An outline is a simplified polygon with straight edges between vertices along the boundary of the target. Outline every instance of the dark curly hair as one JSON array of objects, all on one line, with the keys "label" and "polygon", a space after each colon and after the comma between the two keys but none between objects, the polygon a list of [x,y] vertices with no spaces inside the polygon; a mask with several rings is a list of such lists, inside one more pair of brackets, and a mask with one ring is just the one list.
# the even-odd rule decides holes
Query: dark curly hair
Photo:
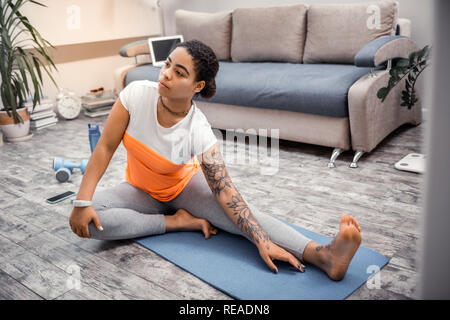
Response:
[{"label": "dark curly hair", "polygon": [[205,86],[199,93],[195,94],[195,96],[199,95],[204,98],[209,98],[213,97],[216,91],[216,87],[215,78],[219,69],[219,64],[216,56],[213,50],[208,46],[198,40],[189,40],[191,41],[182,42],[177,44],[174,49],[178,47],[182,47],[186,49],[193,59],[194,63],[194,68],[196,75],[196,81],[205,81]]}]

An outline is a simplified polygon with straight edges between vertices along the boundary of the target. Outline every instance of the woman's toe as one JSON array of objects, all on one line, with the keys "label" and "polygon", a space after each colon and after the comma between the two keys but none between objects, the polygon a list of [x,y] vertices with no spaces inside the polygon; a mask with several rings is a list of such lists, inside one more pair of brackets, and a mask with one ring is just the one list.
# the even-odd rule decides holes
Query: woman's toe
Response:
[{"label": "woman's toe", "polygon": [[351,217],[352,222],[356,227],[360,232],[361,229],[356,219],[352,216]]}]

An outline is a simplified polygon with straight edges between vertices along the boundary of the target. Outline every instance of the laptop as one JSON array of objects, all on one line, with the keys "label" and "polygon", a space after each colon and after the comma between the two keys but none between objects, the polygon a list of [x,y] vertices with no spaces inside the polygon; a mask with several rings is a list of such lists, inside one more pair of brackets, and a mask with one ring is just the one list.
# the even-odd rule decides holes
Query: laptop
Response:
[{"label": "laptop", "polygon": [[177,44],[184,41],[182,35],[177,35],[173,36],[155,37],[148,39],[150,52],[153,66],[160,67],[164,65],[165,61],[170,53]]}]

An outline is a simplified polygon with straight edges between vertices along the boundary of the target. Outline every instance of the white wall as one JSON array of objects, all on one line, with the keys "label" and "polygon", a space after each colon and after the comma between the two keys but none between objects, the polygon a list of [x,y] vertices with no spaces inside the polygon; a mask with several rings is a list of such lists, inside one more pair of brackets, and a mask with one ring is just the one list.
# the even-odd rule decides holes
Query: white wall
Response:
[{"label": "white wall", "polygon": [[[112,90],[114,86],[113,74],[115,69],[124,65],[134,64],[135,59],[121,57],[118,53],[120,46],[135,40],[139,37],[143,39],[161,34],[161,27],[160,12],[157,6],[157,0],[77,0],[39,0],[48,7],[43,7],[29,3],[21,11],[44,38],[57,48],[51,50],[58,72],[52,71],[52,75],[60,88],[67,88],[80,96],[95,88],[103,86],[107,90]],[[50,79],[45,71],[41,68],[44,81],[43,94],[51,98],[57,95],[58,89]],[[24,42],[25,47],[31,48],[28,42]],[[74,5],[79,8],[74,11]]]},{"label": "white wall", "polygon": [[[102,87],[106,90],[114,90],[114,82],[113,73],[115,68],[134,63],[134,58],[126,58],[122,57],[117,54],[117,55],[74,61],[65,63],[55,64],[59,72],[55,73],[52,73],[52,76],[60,87],[68,89],[80,96],[86,94],[89,90]],[[57,94],[58,90],[48,76],[45,73],[44,80],[43,93],[53,99]]]},{"label": "white wall", "polygon": [[159,12],[157,7],[156,0],[77,0],[40,0],[46,7],[39,6],[28,2],[21,11],[47,40],[55,46],[101,41],[144,36],[153,33],[160,33],[160,27]]}]

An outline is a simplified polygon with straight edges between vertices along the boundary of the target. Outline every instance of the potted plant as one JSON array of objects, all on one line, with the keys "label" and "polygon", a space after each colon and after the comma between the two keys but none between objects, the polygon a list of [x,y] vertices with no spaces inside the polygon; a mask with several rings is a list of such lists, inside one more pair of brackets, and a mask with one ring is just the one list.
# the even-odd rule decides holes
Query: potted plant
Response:
[{"label": "potted plant", "polygon": [[431,49],[427,45],[423,49],[410,53],[409,58],[401,58],[396,62],[394,67],[389,70],[390,76],[387,87],[380,88],[377,93],[377,97],[383,102],[393,87],[399,83],[403,78],[407,76],[407,80],[405,82],[405,90],[402,90],[402,101],[401,106],[407,106],[409,110],[418,100],[415,94],[414,87],[418,77],[429,64],[426,63],[429,58]]},{"label": "potted plant", "polygon": [[[418,77],[429,64],[427,64],[430,54],[431,49],[427,45],[423,49],[411,53],[408,58],[400,58],[397,62],[394,67],[389,70],[390,76],[387,86],[379,89],[376,96],[383,101],[392,89],[394,87],[405,77],[407,77],[405,84],[405,90],[402,90],[402,102],[400,106],[407,106],[409,110],[411,109],[418,100],[414,87]],[[423,173],[425,169],[425,154],[410,153],[395,164],[394,167],[399,170],[409,171],[419,173]]]},{"label": "potted plant", "polygon": [[[45,40],[31,24],[27,17],[20,14],[20,9],[28,2],[45,7],[48,7],[34,0],[0,0],[0,69],[1,82],[0,91],[1,100],[0,107],[0,128],[8,141],[22,141],[31,138],[32,134],[29,132],[30,124],[28,110],[23,104],[27,97],[33,97],[32,112],[41,99],[43,82],[40,66],[46,71],[53,83],[57,85],[51,74],[51,65],[57,70],[52,60],[49,47],[56,48]],[[45,63],[34,53],[24,47],[25,43],[31,44],[34,50],[40,54]],[[25,39],[20,41],[19,34]]]}]

